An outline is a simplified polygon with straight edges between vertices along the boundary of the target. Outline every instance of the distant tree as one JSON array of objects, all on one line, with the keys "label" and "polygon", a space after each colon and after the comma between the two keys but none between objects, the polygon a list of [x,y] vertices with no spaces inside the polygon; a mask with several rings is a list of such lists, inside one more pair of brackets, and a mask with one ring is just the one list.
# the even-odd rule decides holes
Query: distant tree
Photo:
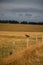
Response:
[{"label": "distant tree", "polygon": [[[18,21],[12,20],[0,20],[0,23],[9,23],[14,24],[18,24],[20,23]],[[23,21],[19,24],[29,24],[39,25],[43,25],[43,22],[31,22]]]},{"label": "distant tree", "polygon": [[8,23],[8,20],[0,20],[0,23]]},{"label": "distant tree", "polygon": [[35,22],[29,22],[29,24],[38,24]]},{"label": "distant tree", "polygon": [[39,25],[43,25],[43,22],[38,22]]},{"label": "distant tree", "polygon": [[0,23],[8,23],[15,24],[19,24],[19,22],[14,20],[13,21],[11,20],[0,20]]},{"label": "distant tree", "polygon": [[43,22],[29,22],[29,24],[39,25],[43,25]]},{"label": "distant tree", "polygon": [[23,21],[23,22],[20,23],[22,24],[28,24],[27,21]]},{"label": "distant tree", "polygon": [[19,22],[14,20],[13,21],[9,20],[9,23],[14,24],[19,24]]}]

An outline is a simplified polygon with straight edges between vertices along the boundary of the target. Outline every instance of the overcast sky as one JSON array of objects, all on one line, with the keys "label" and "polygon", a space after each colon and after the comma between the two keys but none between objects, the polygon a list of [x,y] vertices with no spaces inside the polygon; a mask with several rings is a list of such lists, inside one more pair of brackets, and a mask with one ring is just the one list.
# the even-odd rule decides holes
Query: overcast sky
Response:
[{"label": "overcast sky", "polygon": [[37,21],[35,22],[43,21],[43,0],[0,0],[0,19],[3,20],[11,20],[24,21]]}]

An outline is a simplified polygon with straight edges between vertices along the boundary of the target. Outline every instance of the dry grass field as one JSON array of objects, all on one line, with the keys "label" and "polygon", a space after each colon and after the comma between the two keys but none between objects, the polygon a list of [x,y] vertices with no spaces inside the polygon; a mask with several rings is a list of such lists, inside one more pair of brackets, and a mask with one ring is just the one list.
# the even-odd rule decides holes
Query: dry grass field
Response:
[{"label": "dry grass field", "polygon": [[[43,26],[37,25],[38,26],[34,25],[36,26],[32,25],[26,25],[22,24],[24,25],[18,24],[19,25],[15,24],[16,25],[12,24],[0,24],[0,65],[43,65]],[[26,34],[30,36],[28,39],[26,36],[25,36]],[[28,46],[27,48],[27,44],[28,42]]]},{"label": "dry grass field", "polygon": [[21,31],[26,32],[43,32],[43,25],[35,25],[23,24],[0,24],[0,31],[16,31],[23,32]]}]

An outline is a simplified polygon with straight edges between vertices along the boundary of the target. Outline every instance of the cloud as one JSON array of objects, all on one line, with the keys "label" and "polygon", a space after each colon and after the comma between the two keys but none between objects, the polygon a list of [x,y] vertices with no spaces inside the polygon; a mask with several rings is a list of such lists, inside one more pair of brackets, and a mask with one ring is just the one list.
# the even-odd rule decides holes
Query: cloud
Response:
[{"label": "cloud", "polygon": [[11,1],[16,2],[34,2],[32,3],[37,2],[41,2],[42,4],[43,0],[0,0],[0,2],[10,2],[8,1],[13,2]]},{"label": "cloud", "polygon": [[34,21],[38,22],[39,21],[43,21],[43,14],[39,13],[41,14],[37,13],[32,12],[34,13],[30,12],[17,12],[13,13],[15,12],[10,12],[10,11],[6,13],[6,11],[4,11],[4,15],[2,14],[0,14],[0,19],[4,20],[2,19],[7,20],[5,19],[9,20],[13,20],[22,21],[29,21],[27,22],[32,21],[33,21],[36,22]]},{"label": "cloud", "polygon": [[35,8],[21,8],[17,9],[13,9],[9,11],[16,12],[32,12],[43,13],[43,10]]},{"label": "cloud", "polygon": [[0,3],[9,3],[20,4],[29,4],[27,5],[32,4],[42,6],[43,6],[43,0],[0,0]]},{"label": "cloud", "polygon": [[[43,9],[33,8],[16,8],[12,9],[14,8],[10,9],[3,9],[2,7],[2,10],[0,10],[1,11],[3,11],[15,13],[16,11],[16,13],[19,12],[17,13],[21,12],[19,13],[23,12],[27,12],[38,13],[42,13],[43,15]],[[30,14],[25,14],[28,16]]]},{"label": "cloud", "polygon": [[31,4],[43,6],[43,0],[0,0],[0,3],[9,3],[20,4]]},{"label": "cloud", "polygon": [[23,20],[27,21],[25,20],[30,21],[40,21],[38,20],[43,21],[43,0],[0,0],[0,19],[6,19],[10,20],[8,19],[15,20],[19,20],[19,21]]},{"label": "cloud", "polygon": [[33,15],[31,14],[26,13],[25,16],[31,17]]}]

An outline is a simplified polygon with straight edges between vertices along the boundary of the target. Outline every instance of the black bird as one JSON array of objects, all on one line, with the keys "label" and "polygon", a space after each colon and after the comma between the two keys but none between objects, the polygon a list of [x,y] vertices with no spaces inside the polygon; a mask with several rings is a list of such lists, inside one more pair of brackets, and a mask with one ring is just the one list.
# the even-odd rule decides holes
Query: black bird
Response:
[{"label": "black bird", "polygon": [[27,37],[31,37],[30,36],[26,34],[25,36]]}]

